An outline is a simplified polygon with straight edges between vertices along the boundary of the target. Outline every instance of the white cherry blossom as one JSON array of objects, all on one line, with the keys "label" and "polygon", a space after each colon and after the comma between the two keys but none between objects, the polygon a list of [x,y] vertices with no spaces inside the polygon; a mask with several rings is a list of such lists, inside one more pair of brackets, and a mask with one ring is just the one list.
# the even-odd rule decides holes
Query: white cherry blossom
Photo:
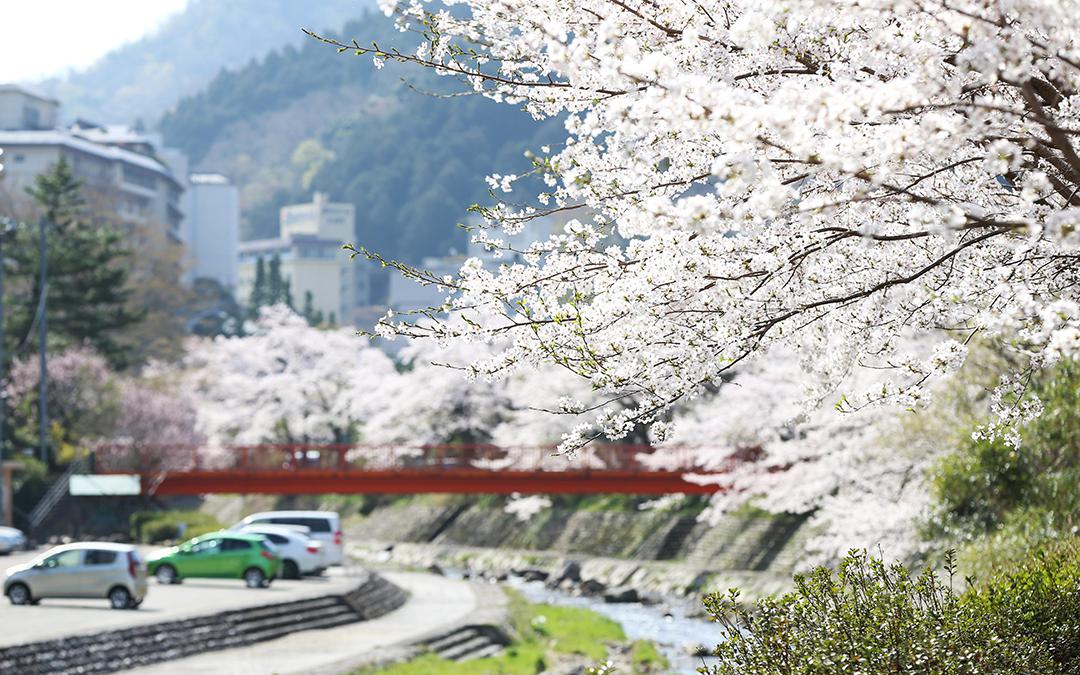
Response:
[{"label": "white cherry blossom", "polygon": [[[388,62],[426,66],[496,100],[524,108],[537,118],[565,117],[566,141],[535,157],[531,175],[510,166],[489,181],[502,194],[528,175],[541,177],[545,192],[535,204],[486,208],[488,242],[518,232],[524,221],[549,214],[574,215],[566,227],[494,273],[468,262],[456,279],[418,279],[447,289],[446,320],[416,321],[388,314],[380,333],[502,346],[471,364],[481,378],[548,363],[575,374],[611,400],[565,438],[564,449],[579,448],[602,432],[613,439],[657,418],[775,348],[790,349],[815,385],[806,398],[815,401],[862,369],[873,374],[862,391],[844,392],[851,410],[884,401],[908,407],[925,403],[931,381],[959,367],[971,336],[1007,345],[1017,356],[1002,375],[999,411],[1004,426],[1037,412],[1038,405],[1016,399],[1031,373],[1052,361],[1077,356],[1080,208],[1080,3],[1069,0],[663,0],[642,4],[608,0],[463,0],[448,8],[419,0],[382,4],[427,38],[418,53],[338,42],[339,48]],[[932,331],[952,337],[930,354],[912,336]],[[1068,311],[1047,313],[1064,301]]]}]

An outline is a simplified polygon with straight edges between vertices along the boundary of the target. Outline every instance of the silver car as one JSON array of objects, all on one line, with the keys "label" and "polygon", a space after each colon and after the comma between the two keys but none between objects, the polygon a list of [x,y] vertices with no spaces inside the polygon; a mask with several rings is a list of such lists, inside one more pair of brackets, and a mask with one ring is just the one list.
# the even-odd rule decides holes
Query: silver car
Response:
[{"label": "silver car", "polygon": [[146,566],[137,549],[129,545],[98,542],[83,542],[54,547],[28,564],[13,566],[7,570],[2,591],[14,605],[36,604],[43,598],[106,598],[114,609],[138,608],[147,593],[147,579]]},{"label": "silver car", "polygon": [[20,530],[10,527],[0,526],[0,555],[7,555],[14,551],[20,550],[25,546],[26,542],[25,536]]}]

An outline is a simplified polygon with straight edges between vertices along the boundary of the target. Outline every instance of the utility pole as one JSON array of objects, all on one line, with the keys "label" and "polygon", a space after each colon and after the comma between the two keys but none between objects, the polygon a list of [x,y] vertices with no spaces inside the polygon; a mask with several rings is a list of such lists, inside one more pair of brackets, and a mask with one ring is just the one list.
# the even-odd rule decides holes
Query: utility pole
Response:
[{"label": "utility pole", "polygon": [[46,313],[47,305],[47,256],[46,221],[43,217],[39,222],[39,303],[38,307],[39,331],[39,445],[42,462],[48,465],[49,454],[48,447],[47,363],[47,317]]},{"label": "utility pole", "polygon": [[5,398],[7,369],[5,367],[5,359],[4,348],[5,344],[4,323],[4,270],[5,266],[4,249],[5,240],[10,229],[10,223],[6,220],[0,223],[0,465],[2,465],[5,457],[5,444],[6,402]]}]

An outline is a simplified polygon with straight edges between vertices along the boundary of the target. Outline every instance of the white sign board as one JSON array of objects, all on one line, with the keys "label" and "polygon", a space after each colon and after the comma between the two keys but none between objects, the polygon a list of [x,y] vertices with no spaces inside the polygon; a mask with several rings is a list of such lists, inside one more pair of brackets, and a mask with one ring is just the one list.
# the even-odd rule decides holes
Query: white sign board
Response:
[{"label": "white sign board", "polygon": [[139,495],[141,491],[140,475],[83,475],[75,474],[70,477],[69,491],[72,496],[126,496]]}]

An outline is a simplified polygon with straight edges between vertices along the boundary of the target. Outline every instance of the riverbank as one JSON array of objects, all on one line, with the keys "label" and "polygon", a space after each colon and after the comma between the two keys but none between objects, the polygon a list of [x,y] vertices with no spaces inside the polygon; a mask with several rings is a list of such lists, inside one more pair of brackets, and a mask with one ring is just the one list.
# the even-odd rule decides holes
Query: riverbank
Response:
[{"label": "riverbank", "polygon": [[672,597],[699,604],[700,597],[708,593],[739,587],[747,600],[783,592],[791,587],[791,575],[768,571],[736,570],[720,570],[682,561],[653,561],[567,555],[560,552],[513,549],[498,549],[440,544],[420,544],[404,542],[354,542],[349,545],[349,554],[361,564],[373,568],[427,570],[460,570],[464,577],[503,581],[513,576],[542,581],[571,595],[610,596],[621,594],[628,599],[655,604]]},{"label": "riverbank", "polygon": [[465,661],[450,660],[434,650],[422,651],[407,660],[368,666],[355,671],[351,675],[426,675],[433,672],[442,675],[466,675],[478,672],[496,672],[511,675],[534,675],[541,672],[551,675],[573,675],[586,672],[588,668],[609,662],[616,671],[636,675],[654,675],[673,672],[670,663],[650,640],[630,638],[619,623],[588,608],[530,602],[521,592],[505,587],[498,593],[504,593],[507,599],[506,628],[509,636],[506,644],[493,655]]}]

